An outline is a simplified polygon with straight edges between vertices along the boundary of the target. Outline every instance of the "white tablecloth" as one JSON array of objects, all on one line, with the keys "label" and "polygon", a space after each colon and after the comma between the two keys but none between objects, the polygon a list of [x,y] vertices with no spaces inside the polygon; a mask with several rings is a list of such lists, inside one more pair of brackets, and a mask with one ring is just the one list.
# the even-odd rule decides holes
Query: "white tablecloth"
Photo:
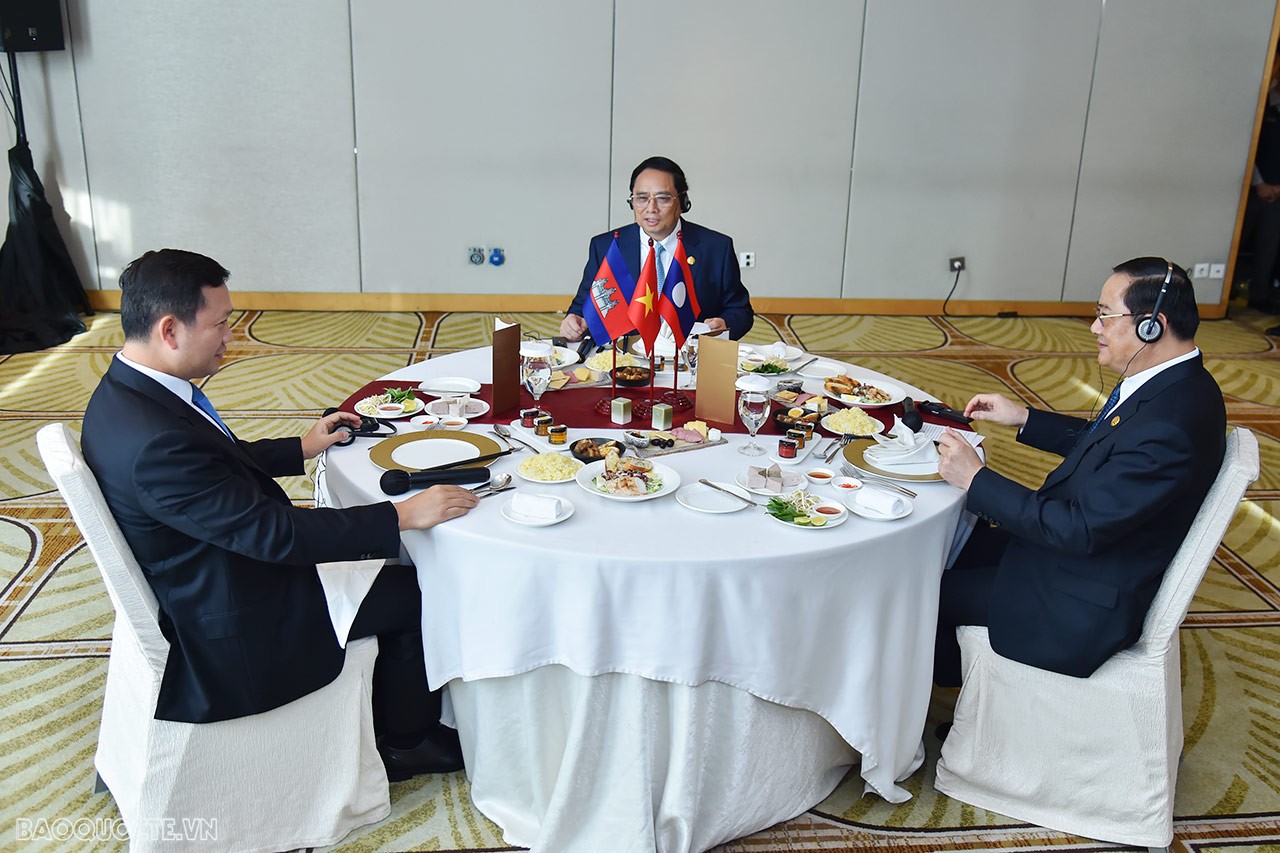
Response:
[{"label": "white tablecloth", "polygon": [[[559,665],[583,677],[617,672],[687,687],[719,682],[773,703],[818,714],[859,754],[866,787],[894,803],[910,799],[898,782],[916,769],[923,758],[919,751],[929,696],[939,579],[961,515],[962,493],[943,483],[919,484],[912,514],[897,522],[875,522],[852,516],[839,527],[806,530],[787,527],[754,509],[716,516],[687,510],[670,497],[639,503],[618,503],[586,492],[573,483],[551,486],[517,481],[520,488],[568,499],[576,508],[571,520],[549,528],[529,528],[510,523],[499,514],[507,494],[483,500],[474,512],[429,531],[404,535],[405,545],[419,570],[428,674],[433,688],[459,681],[471,685]],[[331,500],[338,506],[384,499],[377,486],[381,472],[368,461],[369,440],[329,451],[326,473]],[[746,436],[730,435],[729,445],[658,457],[690,484],[700,477],[728,481],[758,461],[736,452]],[[459,374],[488,381],[490,352],[479,350],[431,360],[390,374],[395,380]],[[493,471],[513,473],[522,453],[495,462]],[[610,430],[570,424],[575,435],[611,435]],[[600,393],[583,390],[548,393],[542,404],[554,414],[556,393]]]}]

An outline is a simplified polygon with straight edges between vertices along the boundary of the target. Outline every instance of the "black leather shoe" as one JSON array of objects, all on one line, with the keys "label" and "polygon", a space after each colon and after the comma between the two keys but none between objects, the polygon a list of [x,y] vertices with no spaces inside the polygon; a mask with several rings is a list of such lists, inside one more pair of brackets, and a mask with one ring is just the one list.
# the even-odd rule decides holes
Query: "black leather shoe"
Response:
[{"label": "black leather shoe", "polygon": [[463,769],[464,763],[457,732],[440,724],[434,732],[428,735],[415,747],[402,749],[380,745],[379,750],[390,782],[402,781],[421,774],[454,772]]}]

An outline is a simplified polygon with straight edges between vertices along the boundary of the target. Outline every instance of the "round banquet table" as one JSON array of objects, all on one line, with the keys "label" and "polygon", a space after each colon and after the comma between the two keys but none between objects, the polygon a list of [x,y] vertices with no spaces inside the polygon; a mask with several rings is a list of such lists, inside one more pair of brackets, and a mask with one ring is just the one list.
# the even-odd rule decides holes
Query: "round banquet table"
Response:
[{"label": "round banquet table", "polygon": [[[571,501],[574,515],[553,527],[521,527],[500,514],[510,493],[483,499],[470,514],[431,529],[402,534],[423,590],[423,627],[427,672],[432,688],[448,685],[446,714],[459,730],[476,806],[503,828],[507,842],[540,850],[702,850],[793,817],[824,799],[858,758],[866,789],[896,804],[911,797],[899,784],[923,763],[922,735],[929,697],[940,574],[967,526],[961,523],[963,493],[942,482],[918,483],[911,515],[889,523],[850,516],[839,526],[811,529],[783,525],[756,508],[716,515],[688,510],[669,495],[643,502],[621,502],[590,494],[573,482],[549,486],[515,479],[518,488]],[[327,452],[324,489],[330,506],[384,501],[369,451],[375,442],[365,440]],[[725,445],[655,457],[689,484],[702,477],[727,482],[763,460],[736,452],[747,436],[734,434]],[[383,378],[391,381],[458,375],[489,382],[492,356],[488,347],[418,362]],[[604,416],[594,424],[569,424],[571,436],[622,436]],[[607,394],[607,388],[548,391],[541,406],[555,413],[557,394]],[[496,460],[491,471],[514,473],[524,451]],[[901,381],[852,367],[855,378]],[[917,400],[931,395],[906,386]]]}]

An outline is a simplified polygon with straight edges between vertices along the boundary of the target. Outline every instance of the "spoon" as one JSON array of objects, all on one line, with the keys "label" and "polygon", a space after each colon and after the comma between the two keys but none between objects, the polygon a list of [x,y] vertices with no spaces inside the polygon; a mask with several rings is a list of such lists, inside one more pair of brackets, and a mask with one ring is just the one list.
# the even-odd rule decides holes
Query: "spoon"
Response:
[{"label": "spoon", "polygon": [[513,435],[508,426],[501,424],[493,424],[493,431],[502,438],[508,441],[513,441],[536,453],[538,450],[531,445],[519,438]]},{"label": "spoon", "polygon": [[480,492],[494,493],[500,491],[505,490],[512,479],[510,474],[503,473],[492,476],[489,482],[484,486],[476,490],[477,495],[482,497],[487,495],[481,495]]}]

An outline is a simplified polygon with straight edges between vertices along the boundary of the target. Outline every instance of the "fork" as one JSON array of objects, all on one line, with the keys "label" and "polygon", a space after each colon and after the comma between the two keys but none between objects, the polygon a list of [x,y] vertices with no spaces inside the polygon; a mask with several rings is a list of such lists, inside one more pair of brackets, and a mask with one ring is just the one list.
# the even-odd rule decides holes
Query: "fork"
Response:
[{"label": "fork", "polygon": [[841,448],[848,445],[855,439],[864,437],[853,434],[842,434],[829,449],[823,460],[829,465]]}]

